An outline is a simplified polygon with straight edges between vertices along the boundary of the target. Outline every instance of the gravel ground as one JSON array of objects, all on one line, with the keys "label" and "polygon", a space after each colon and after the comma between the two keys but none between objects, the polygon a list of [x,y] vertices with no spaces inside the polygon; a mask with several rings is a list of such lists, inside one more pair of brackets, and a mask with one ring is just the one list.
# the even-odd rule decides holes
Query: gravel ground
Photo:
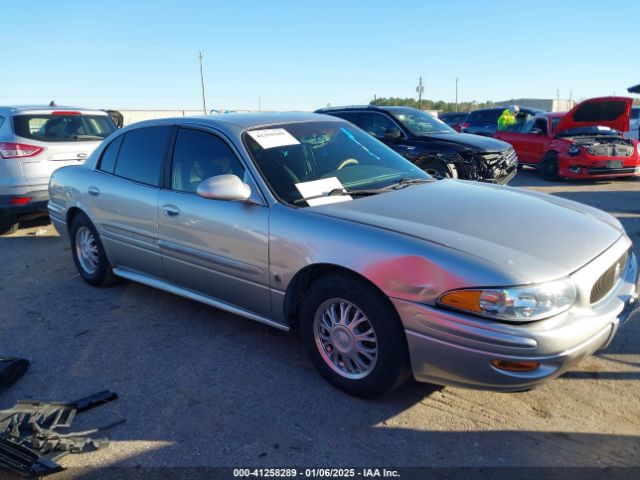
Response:
[{"label": "gravel ground", "polygon": [[[24,356],[32,361],[31,371],[12,388],[0,393],[0,408],[10,407],[17,399],[73,400],[106,388],[118,392],[120,400],[79,416],[73,428],[82,430],[126,418],[126,423],[110,431],[111,446],[96,452],[65,457],[60,463],[71,469],[50,479],[78,478],[107,467],[145,467],[422,466],[515,467],[538,466],[640,466],[640,322],[628,324],[609,347],[559,378],[531,392],[504,394],[412,383],[377,401],[362,401],[335,390],[317,374],[305,355],[299,338],[224,312],[131,282],[104,289],[91,288],[78,277],[68,248],[45,219],[29,223],[15,235],[0,238],[0,351],[3,355]],[[621,220],[640,251],[640,181],[582,183],[541,181],[535,172],[524,169],[512,184],[583,202],[611,212]]]}]

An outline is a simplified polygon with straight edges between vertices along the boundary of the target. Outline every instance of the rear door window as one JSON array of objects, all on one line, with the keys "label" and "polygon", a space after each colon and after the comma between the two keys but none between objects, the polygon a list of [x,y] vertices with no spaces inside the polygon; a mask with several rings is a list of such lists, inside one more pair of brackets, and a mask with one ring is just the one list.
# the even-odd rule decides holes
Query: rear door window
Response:
[{"label": "rear door window", "polygon": [[34,140],[48,142],[101,141],[117,129],[108,115],[55,114],[22,114],[13,116],[14,131],[17,136]]},{"label": "rear door window", "polygon": [[173,130],[173,126],[155,126],[135,129],[127,133],[122,141],[115,166],[115,175],[144,184],[154,186],[159,186],[168,144]]},{"label": "rear door window", "polygon": [[332,113],[332,115],[336,116],[354,124],[359,126],[360,122],[359,121],[359,117],[360,117],[358,112],[338,112],[336,113]]},{"label": "rear door window", "polygon": [[102,155],[99,168],[101,170],[110,173],[114,173],[114,169],[118,153],[124,137],[123,135],[118,137],[107,146]]}]

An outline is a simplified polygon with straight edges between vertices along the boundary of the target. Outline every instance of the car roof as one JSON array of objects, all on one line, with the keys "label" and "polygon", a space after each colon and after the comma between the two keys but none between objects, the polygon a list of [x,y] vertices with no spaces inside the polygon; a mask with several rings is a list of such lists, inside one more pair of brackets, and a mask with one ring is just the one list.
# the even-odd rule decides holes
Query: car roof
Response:
[{"label": "car roof", "polygon": [[[480,109],[475,110],[469,113],[493,111],[499,110],[502,111],[509,108],[509,106],[494,106],[496,107],[491,107]],[[544,110],[532,107],[527,107],[519,106],[517,107],[521,110],[519,111],[525,111],[535,113],[546,113]]]},{"label": "car roof", "polygon": [[252,113],[234,113],[179,117],[175,117],[142,121],[134,123],[122,130],[125,131],[130,129],[144,126],[168,124],[195,124],[214,127],[224,131],[233,132],[237,133],[247,129],[290,123],[321,121],[341,122],[344,120],[328,115],[322,115],[310,112],[256,112]]},{"label": "car roof", "polygon": [[4,105],[0,107],[0,111],[11,114],[19,114],[36,113],[41,114],[56,111],[67,111],[80,112],[84,114],[101,115],[107,115],[106,111],[95,109],[89,109],[80,107],[57,105],[53,106],[47,105]]},{"label": "car roof", "polygon": [[405,106],[372,105],[354,105],[322,108],[315,111],[315,113],[322,113],[331,114],[332,112],[345,111],[361,110],[384,111],[390,111],[413,110],[420,110],[413,107]]}]

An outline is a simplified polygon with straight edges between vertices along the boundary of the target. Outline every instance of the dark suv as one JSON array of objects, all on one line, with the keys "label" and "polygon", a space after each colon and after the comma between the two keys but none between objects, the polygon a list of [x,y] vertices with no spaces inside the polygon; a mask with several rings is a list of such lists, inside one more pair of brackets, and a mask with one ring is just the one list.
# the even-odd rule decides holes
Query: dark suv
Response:
[{"label": "dark suv", "polygon": [[[461,132],[472,134],[493,137],[497,130],[498,120],[501,115],[507,107],[496,107],[476,110],[469,113],[464,126]],[[516,117],[517,124],[522,125],[535,116],[546,112],[536,108],[520,107],[520,111]]]},{"label": "dark suv", "polygon": [[458,133],[450,127],[428,113],[414,108],[395,106],[370,106],[339,107],[320,109],[315,113],[329,114],[349,121],[378,139],[433,176],[476,180],[494,183],[507,184],[517,172],[517,157],[512,147],[507,143],[494,139]]}]

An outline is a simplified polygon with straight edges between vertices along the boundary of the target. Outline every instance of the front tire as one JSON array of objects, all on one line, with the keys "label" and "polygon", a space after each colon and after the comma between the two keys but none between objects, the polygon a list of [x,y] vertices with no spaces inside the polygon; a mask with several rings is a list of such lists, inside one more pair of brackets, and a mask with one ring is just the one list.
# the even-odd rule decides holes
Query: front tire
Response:
[{"label": "front tire", "polygon": [[559,180],[559,166],[557,154],[553,153],[547,153],[540,162],[538,166],[538,170],[540,175],[544,180],[550,181]]},{"label": "front tire", "polygon": [[96,229],[92,223],[86,215],[80,213],[73,219],[70,232],[72,256],[77,269],[81,277],[89,284],[93,286],[105,286],[115,283],[116,278],[113,273],[111,267]]},{"label": "front tire", "polygon": [[313,364],[326,380],[336,387],[352,395],[365,398],[378,397],[403,384],[410,375],[409,359],[405,335],[396,311],[386,298],[371,285],[345,274],[333,274],[320,279],[313,284],[303,302],[300,314],[300,325],[303,342]]},{"label": "front tire", "polygon": [[453,165],[443,162],[439,160],[426,160],[420,163],[419,162],[419,167],[428,174],[436,178],[458,178],[457,169]]}]

